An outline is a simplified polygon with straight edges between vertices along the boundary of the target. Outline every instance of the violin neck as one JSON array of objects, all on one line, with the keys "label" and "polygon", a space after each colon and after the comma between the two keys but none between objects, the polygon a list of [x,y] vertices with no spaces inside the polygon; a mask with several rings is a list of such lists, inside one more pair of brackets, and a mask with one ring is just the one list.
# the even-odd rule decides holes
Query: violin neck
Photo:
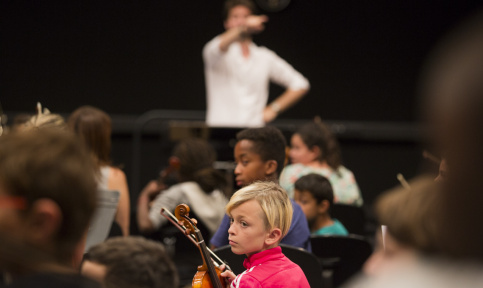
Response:
[{"label": "violin neck", "polygon": [[195,232],[199,241],[199,248],[201,252],[203,259],[204,263],[207,265],[208,271],[212,284],[213,287],[218,288],[223,288],[223,286],[219,279],[215,269],[215,267],[213,263],[209,254],[208,249],[199,229],[195,229],[197,230]]}]

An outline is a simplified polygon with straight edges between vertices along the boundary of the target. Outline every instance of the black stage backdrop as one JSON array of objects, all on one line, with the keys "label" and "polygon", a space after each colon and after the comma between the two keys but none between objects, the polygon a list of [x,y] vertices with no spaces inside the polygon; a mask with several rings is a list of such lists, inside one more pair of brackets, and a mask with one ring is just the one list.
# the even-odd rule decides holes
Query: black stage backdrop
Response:
[{"label": "black stage backdrop", "polygon": [[[33,111],[36,102],[41,101],[45,106],[58,113],[69,113],[82,104],[96,105],[112,114],[140,114],[151,109],[172,109],[205,110],[205,91],[201,51],[204,44],[223,30],[221,14],[222,1],[164,0],[80,0],[76,1],[54,0],[2,0],[0,9],[1,27],[1,79],[0,102],[4,111]],[[417,120],[417,80],[423,61],[437,41],[453,26],[479,8],[483,1],[405,0],[387,1],[333,0],[292,0],[286,9],[276,13],[266,13],[270,19],[265,32],[255,36],[255,41],[274,50],[310,80],[312,88],[309,94],[294,108],[282,115],[282,119],[300,119],[320,115],[325,119],[357,121],[396,121],[411,122]],[[271,87],[271,99],[281,92],[281,88]]]},{"label": "black stage backdrop", "polygon": [[[129,182],[133,211],[141,187],[151,179],[155,178],[171,152],[173,142],[156,126],[140,137],[138,158],[136,158],[135,121],[142,114],[151,109],[202,111],[206,109],[202,54],[204,44],[223,30],[221,14],[222,0],[0,0],[0,108],[10,116],[18,112],[33,113],[37,100],[54,112],[66,115],[81,105],[89,104],[100,108],[113,115],[113,163],[123,165]],[[256,43],[269,47],[303,73],[311,83],[311,91],[302,101],[281,116],[280,120],[295,124],[319,115],[326,121],[349,123],[338,127],[344,162],[355,174],[368,208],[381,192],[398,184],[396,174],[401,173],[409,179],[427,166],[437,172],[437,166],[422,160],[421,151],[425,148],[417,132],[418,112],[418,78],[425,60],[439,40],[453,27],[483,6],[483,0],[375,0],[371,1],[349,0],[292,0],[286,9],[277,13],[266,13],[270,19],[265,31],[254,38]],[[221,160],[232,161],[233,131],[229,135],[212,137]],[[283,90],[273,85],[270,96],[272,100]]]}]

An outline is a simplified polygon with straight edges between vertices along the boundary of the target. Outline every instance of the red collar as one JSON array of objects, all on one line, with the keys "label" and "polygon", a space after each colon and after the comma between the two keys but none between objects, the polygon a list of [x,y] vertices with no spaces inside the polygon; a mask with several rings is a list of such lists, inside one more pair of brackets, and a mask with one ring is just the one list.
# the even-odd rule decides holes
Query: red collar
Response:
[{"label": "red collar", "polygon": [[280,246],[278,246],[273,248],[262,251],[254,254],[250,256],[244,260],[243,264],[246,269],[249,269],[262,263],[271,260],[281,258],[283,257],[282,251]]}]

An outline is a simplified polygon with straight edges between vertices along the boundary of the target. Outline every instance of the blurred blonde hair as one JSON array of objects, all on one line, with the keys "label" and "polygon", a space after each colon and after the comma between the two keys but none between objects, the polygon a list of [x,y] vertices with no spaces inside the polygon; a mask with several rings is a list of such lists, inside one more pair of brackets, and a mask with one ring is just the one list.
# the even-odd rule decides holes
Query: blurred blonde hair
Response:
[{"label": "blurred blonde hair", "polygon": [[278,228],[281,230],[282,238],[287,234],[291,225],[293,210],[291,202],[285,190],[277,184],[273,182],[265,182],[257,181],[237,191],[231,198],[229,202],[226,206],[226,210],[229,215],[233,209],[250,200],[256,200],[261,207],[264,215],[264,223],[267,230]]},{"label": "blurred blonde hair", "polygon": [[53,129],[65,130],[67,127],[66,123],[64,119],[61,115],[52,113],[46,108],[42,109],[41,103],[37,103],[37,114],[33,116],[23,125],[23,129],[19,129],[22,131],[28,131],[34,129],[55,128]]},{"label": "blurred blonde hair", "polygon": [[436,226],[433,209],[440,194],[440,183],[435,183],[433,177],[427,176],[421,176],[409,182],[410,188],[404,187],[400,187],[390,190],[379,197],[376,201],[375,208],[375,212],[380,224],[386,225],[391,236],[401,244],[414,248],[422,252],[431,253],[436,251],[436,238],[435,234]]}]

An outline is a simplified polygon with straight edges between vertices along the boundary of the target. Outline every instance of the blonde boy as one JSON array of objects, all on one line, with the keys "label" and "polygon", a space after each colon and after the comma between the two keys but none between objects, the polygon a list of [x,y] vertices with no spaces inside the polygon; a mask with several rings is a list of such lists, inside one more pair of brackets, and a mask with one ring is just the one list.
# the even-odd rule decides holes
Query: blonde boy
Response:
[{"label": "blonde boy", "polygon": [[310,287],[306,278],[300,267],[284,256],[279,245],[280,241],[287,233],[290,227],[292,218],[292,205],[287,194],[278,184],[271,182],[256,182],[239,190],[234,194],[226,207],[227,213],[230,217],[229,240],[232,251],[236,254],[247,254],[247,259],[243,262],[246,271],[236,276],[230,271],[223,272],[222,275],[233,280],[230,287]]}]

